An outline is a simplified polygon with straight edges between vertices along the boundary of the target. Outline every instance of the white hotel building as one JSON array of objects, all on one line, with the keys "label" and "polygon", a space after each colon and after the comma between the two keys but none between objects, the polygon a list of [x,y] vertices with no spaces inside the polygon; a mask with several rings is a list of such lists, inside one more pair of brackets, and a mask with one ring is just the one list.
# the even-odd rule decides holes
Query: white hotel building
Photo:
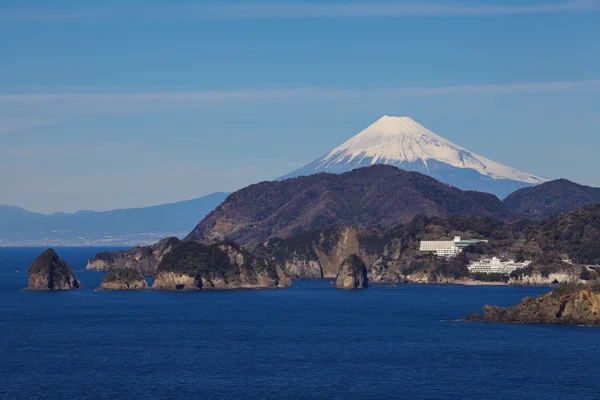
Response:
[{"label": "white hotel building", "polygon": [[474,273],[492,273],[509,274],[514,271],[518,269],[524,268],[530,265],[532,263],[529,261],[525,261],[521,263],[518,263],[512,260],[506,261],[507,262],[500,261],[496,256],[491,259],[484,259],[471,263],[468,267],[469,272]]},{"label": "white hotel building", "polygon": [[460,236],[456,236],[452,241],[420,241],[420,252],[429,252],[434,253],[438,256],[443,257],[453,257],[457,255],[465,248],[470,245],[482,242],[489,242],[486,240],[480,240],[476,239],[468,240],[462,240]]}]

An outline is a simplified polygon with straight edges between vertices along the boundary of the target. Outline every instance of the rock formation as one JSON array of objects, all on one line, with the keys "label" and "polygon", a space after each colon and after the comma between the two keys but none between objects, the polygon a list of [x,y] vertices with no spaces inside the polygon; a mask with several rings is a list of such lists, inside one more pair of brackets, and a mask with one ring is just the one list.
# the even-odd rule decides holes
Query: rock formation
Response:
[{"label": "rock formation", "polygon": [[69,290],[81,288],[80,282],[76,280],[71,269],[67,263],[59,257],[53,249],[47,249],[34,260],[28,270],[29,282],[28,286],[25,290]]},{"label": "rock formation", "polygon": [[278,266],[262,258],[257,257],[232,242],[225,242],[210,244],[205,244],[191,241],[181,243],[165,256],[159,264],[153,285],[154,289],[179,290],[222,289],[260,288],[282,288],[291,286],[291,278]]},{"label": "rock formation", "polygon": [[138,290],[147,289],[148,285],[143,275],[139,270],[132,268],[124,268],[122,269],[114,269],[109,271],[104,277],[101,284],[98,288],[98,290]]},{"label": "rock formation", "polygon": [[173,247],[181,243],[179,239],[174,237],[170,237],[161,240],[153,245],[145,246],[137,246],[129,250],[122,250],[114,252],[101,252],[89,260],[86,269],[89,270],[106,271],[116,269],[132,268],[138,270],[144,275],[153,275],[156,271],[158,265],[166,253],[172,250]]},{"label": "rock formation", "polygon": [[529,297],[523,299],[520,304],[508,308],[487,305],[483,306],[483,315],[472,313],[466,319],[472,321],[519,323],[561,323],[590,325],[595,324],[600,324],[600,285],[595,285],[572,285],[559,287],[537,298]]},{"label": "rock formation", "polygon": [[340,266],[336,279],[336,287],[343,289],[359,289],[368,287],[368,283],[367,270],[362,260],[355,254],[351,254]]}]

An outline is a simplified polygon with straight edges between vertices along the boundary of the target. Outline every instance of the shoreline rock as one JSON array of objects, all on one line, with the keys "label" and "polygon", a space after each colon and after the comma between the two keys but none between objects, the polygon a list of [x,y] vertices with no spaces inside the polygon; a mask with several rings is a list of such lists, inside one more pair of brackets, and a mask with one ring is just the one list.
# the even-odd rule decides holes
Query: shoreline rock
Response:
[{"label": "shoreline rock", "polygon": [[66,262],[60,258],[54,250],[50,248],[41,253],[32,263],[28,270],[28,285],[24,290],[37,291],[72,290],[81,288],[82,286],[80,282],[76,280],[72,270]]},{"label": "shoreline rock", "polygon": [[584,285],[576,285],[560,286],[545,294],[536,298],[526,296],[518,305],[511,307],[503,307],[483,305],[483,315],[474,313],[469,314],[466,320],[471,321],[511,323],[545,323],[568,324],[600,325],[600,284]]},{"label": "shoreline rock", "polygon": [[122,269],[115,269],[108,272],[104,277],[100,286],[95,290],[143,290],[148,289],[148,285],[143,275],[139,270],[131,268],[126,268]]},{"label": "shoreline rock", "polygon": [[345,289],[361,289],[369,287],[367,270],[363,261],[358,255],[352,254],[341,264],[336,279],[336,288]]}]

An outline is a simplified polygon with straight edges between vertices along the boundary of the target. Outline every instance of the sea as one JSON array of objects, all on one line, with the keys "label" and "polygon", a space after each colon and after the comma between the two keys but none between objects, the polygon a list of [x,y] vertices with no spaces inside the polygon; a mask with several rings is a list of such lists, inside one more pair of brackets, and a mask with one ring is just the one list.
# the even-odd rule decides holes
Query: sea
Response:
[{"label": "sea", "polygon": [[297,280],[290,289],[269,290],[174,292],[151,291],[131,292],[95,291],[104,273],[83,270],[88,258],[104,248],[55,248],[72,267],[85,289],[59,292],[31,292],[22,290],[27,284],[26,270],[41,248],[0,248],[0,399],[466,399],[600,399],[600,328],[581,326],[498,324],[460,321],[470,312],[480,310],[484,304],[514,305],[525,296],[536,296],[551,289],[540,287],[427,285],[372,286],[364,290],[349,291],[332,288],[329,280]]}]

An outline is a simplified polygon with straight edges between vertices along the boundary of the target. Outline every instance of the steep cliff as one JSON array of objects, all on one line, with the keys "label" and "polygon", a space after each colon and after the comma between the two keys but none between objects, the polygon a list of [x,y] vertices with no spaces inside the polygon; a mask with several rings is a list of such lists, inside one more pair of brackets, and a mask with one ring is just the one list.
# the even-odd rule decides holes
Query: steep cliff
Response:
[{"label": "steep cliff", "polygon": [[472,313],[466,318],[470,321],[536,323],[558,323],[596,325],[600,323],[600,285],[572,285],[559,287],[544,295],[537,298],[529,297],[524,298],[520,304],[512,307],[501,307],[484,305],[483,310],[483,315]]},{"label": "steep cliff", "polygon": [[89,270],[106,271],[114,269],[134,269],[139,271],[144,275],[151,275],[155,273],[158,265],[166,253],[170,251],[182,241],[174,237],[170,237],[161,240],[153,245],[145,246],[138,246],[128,250],[122,250],[114,252],[101,252],[89,260],[86,269]]},{"label": "steep cliff", "polygon": [[255,256],[232,242],[222,243],[204,244],[196,242],[183,242],[167,253],[158,266],[153,286],[156,289],[180,290],[219,289],[265,288],[291,287],[291,279],[280,267],[264,259]]},{"label": "steep cliff", "polygon": [[343,289],[359,289],[368,287],[368,283],[367,270],[364,263],[356,254],[352,254],[340,265],[336,280],[336,287]]},{"label": "steep cliff", "polygon": [[69,290],[81,288],[80,282],[76,280],[72,271],[68,264],[58,256],[56,252],[52,249],[47,249],[36,258],[28,269],[29,284],[26,290]]},{"label": "steep cliff", "polygon": [[123,268],[121,269],[114,269],[109,271],[104,277],[98,290],[138,290],[147,289],[148,285],[143,275],[139,270],[131,268]]}]

